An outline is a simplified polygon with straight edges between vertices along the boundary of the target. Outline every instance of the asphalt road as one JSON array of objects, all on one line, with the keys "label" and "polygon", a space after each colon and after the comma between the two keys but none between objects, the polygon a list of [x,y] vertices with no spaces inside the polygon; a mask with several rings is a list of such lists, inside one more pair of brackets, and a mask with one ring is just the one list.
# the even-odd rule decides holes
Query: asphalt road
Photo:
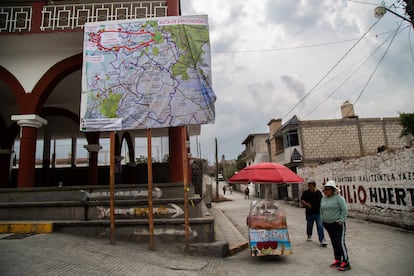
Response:
[{"label": "asphalt road", "polygon": [[[268,275],[275,272],[279,275],[335,275],[345,273],[356,275],[413,275],[414,253],[414,232],[398,228],[356,219],[348,218],[347,225],[346,241],[352,270],[343,272],[328,267],[334,258],[328,235],[324,232],[329,245],[325,248],[320,246],[315,226],[313,233],[312,242],[308,242],[306,232],[305,209],[291,206],[280,200],[279,205],[285,209],[286,213],[290,239],[293,253],[289,256],[272,257],[263,259],[251,257],[247,249],[225,260],[226,266],[234,269],[223,268],[223,275],[228,272],[231,276],[233,272],[241,273],[240,275]],[[214,208],[220,208],[238,229],[241,233],[247,237],[246,217],[248,212],[249,200],[239,199],[234,201],[218,203]],[[233,195],[227,195],[229,198]]]},{"label": "asphalt road", "polygon": [[[304,209],[288,205],[280,201],[280,206],[285,208],[293,254],[289,256],[262,258],[251,257],[248,248],[228,258],[189,256],[173,246],[155,245],[155,250],[149,250],[148,245],[122,242],[111,245],[108,240],[86,238],[56,233],[34,235],[19,239],[6,239],[5,235],[0,236],[0,273],[0,275],[156,275],[256,275],[337,275],[343,273],[354,275],[413,275],[412,268],[414,261],[414,233],[397,228],[353,219],[347,220],[347,242],[352,270],[343,272],[328,267],[334,258],[331,245],[325,248],[320,247],[315,230],[312,243],[306,241]],[[243,194],[233,191],[232,195],[226,192],[226,197],[232,201],[213,203],[212,208],[219,208],[232,222],[242,235],[247,236],[246,217],[251,199],[246,201]]]}]

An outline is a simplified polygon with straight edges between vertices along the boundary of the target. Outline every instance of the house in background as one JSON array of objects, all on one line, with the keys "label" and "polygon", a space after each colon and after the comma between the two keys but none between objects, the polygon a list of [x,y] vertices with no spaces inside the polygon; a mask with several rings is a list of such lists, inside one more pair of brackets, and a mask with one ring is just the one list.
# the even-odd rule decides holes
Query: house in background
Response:
[{"label": "house in background", "polygon": [[[257,163],[264,162],[269,162],[269,153],[268,146],[266,142],[268,140],[269,134],[267,133],[255,133],[253,134],[249,134],[242,143],[245,145],[245,161],[247,166]],[[264,190],[262,191],[259,183],[252,183],[249,185],[250,193],[255,195],[259,197],[260,195],[264,195]]]},{"label": "house in background", "polygon": [[249,134],[242,143],[242,144],[246,145],[245,146],[246,156],[245,154],[246,166],[248,166],[257,163],[263,162],[267,162],[269,161],[269,157],[268,148],[266,142],[267,138],[268,140],[269,134],[267,133],[256,133],[254,134]]},{"label": "house in background", "polygon": [[[353,105],[346,101],[341,107],[342,119],[318,120],[313,120],[303,121],[294,116],[282,125],[281,119],[273,119],[268,123],[270,135],[267,141],[270,153],[270,160],[284,165],[296,172],[296,168],[300,167],[315,166],[320,164],[365,156],[386,150],[398,149],[407,146],[408,141],[406,137],[400,137],[403,128],[400,124],[399,117],[385,118],[360,118],[355,115]],[[299,198],[299,189],[297,184],[287,186],[279,185],[276,190],[273,190],[273,197],[282,199],[286,197],[295,198]]]},{"label": "house in background", "polygon": [[[269,134],[250,134],[243,142],[246,146],[246,164],[248,165],[259,162],[268,161],[282,164],[297,172],[297,168],[311,166],[370,155],[385,150],[399,149],[410,145],[411,137],[400,137],[403,128],[400,123],[399,117],[383,118],[360,118],[355,114],[353,105],[346,101],[341,106],[342,118],[325,120],[301,120],[295,115],[282,125],[282,119],[273,119],[268,122]],[[278,199],[290,198],[295,199],[299,197],[299,186],[295,184],[286,185],[278,184],[273,187],[273,198]],[[264,153],[267,149],[268,155],[265,159]],[[260,193],[264,188],[259,187]]]},{"label": "house in background", "polygon": [[269,128],[271,139],[269,139],[270,146],[272,150],[271,155],[272,162],[277,162],[292,168],[300,166],[311,166],[328,162],[360,157],[379,152],[388,149],[398,149],[406,146],[408,141],[406,137],[400,137],[403,128],[400,123],[399,117],[385,118],[360,118],[354,114],[352,103],[345,102],[341,107],[342,115],[342,119],[320,120],[314,120],[302,121],[295,116],[275,130],[274,126]]}]

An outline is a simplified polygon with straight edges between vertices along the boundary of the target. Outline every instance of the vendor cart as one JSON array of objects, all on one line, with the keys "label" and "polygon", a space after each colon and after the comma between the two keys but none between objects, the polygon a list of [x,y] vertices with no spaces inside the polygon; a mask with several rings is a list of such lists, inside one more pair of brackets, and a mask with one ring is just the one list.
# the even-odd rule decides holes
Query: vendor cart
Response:
[{"label": "vendor cart", "polygon": [[251,256],[285,255],[291,255],[291,244],[289,238],[285,211],[273,200],[266,199],[264,200],[257,200],[251,202],[249,213],[247,221],[249,240],[249,245]]},{"label": "vendor cart", "polygon": [[290,169],[284,165],[270,162],[260,162],[244,168],[228,179],[230,183],[252,183],[265,184],[265,199],[252,201],[247,219],[248,232],[249,238],[249,244],[252,256],[283,255],[289,255],[292,253],[287,226],[285,211],[272,199],[271,192],[271,188],[272,184],[304,183],[303,179]]}]

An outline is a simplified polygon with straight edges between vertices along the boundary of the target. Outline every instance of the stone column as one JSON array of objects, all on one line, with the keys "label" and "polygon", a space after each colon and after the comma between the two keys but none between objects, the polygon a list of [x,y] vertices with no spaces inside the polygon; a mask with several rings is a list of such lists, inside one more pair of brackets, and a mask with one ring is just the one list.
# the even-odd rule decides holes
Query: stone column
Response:
[{"label": "stone column", "polygon": [[128,184],[136,184],[137,182],[137,174],[136,172],[137,168],[137,163],[135,162],[129,162],[127,165],[128,170],[127,171],[127,175],[126,173],[128,180]]},{"label": "stone column", "polygon": [[183,177],[183,170],[182,163],[183,165],[182,146],[182,141],[181,143],[182,138],[181,131],[180,127],[170,127],[169,130],[169,182],[182,182],[184,178]]},{"label": "stone column", "polygon": [[77,151],[77,139],[76,137],[72,137],[71,142],[71,167],[70,180],[71,184],[69,185],[75,185],[72,183],[76,183],[76,169]]},{"label": "stone column", "polygon": [[180,14],[180,5],[179,0],[166,0],[168,9],[167,12],[167,16],[179,16]]},{"label": "stone column", "polygon": [[[183,176],[183,150],[182,139],[186,139],[187,143],[186,144],[186,149],[185,151],[188,155],[188,142],[187,137],[182,137],[181,127],[170,127],[169,130],[169,182],[183,182],[184,177]],[[188,162],[188,180],[190,184],[192,181],[190,164]]]},{"label": "stone column", "polygon": [[50,158],[51,140],[51,136],[49,133],[45,133],[44,138],[43,153],[42,178],[42,182],[43,182],[41,186],[50,186],[50,172],[51,174],[50,166],[50,162],[51,162]]},{"label": "stone column", "polygon": [[24,115],[12,115],[11,118],[12,121],[16,121],[21,128],[20,141],[20,148],[19,167],[17,183],[17,188],[24,187],[35,187],[35,155],[36,149],[37,129],[47,124],[47,121],[41,117],[35,114],[26,114]]},{"label": "stone column", "polygon": [[0,149],[0,188],[9,188],[10,186],[11,180],[12,174],[11,176],[12,162],[12,158],[13,150],[9,149]]},{"label": "stone column", "polygon": [[88,177],[88,181],[87,185],[98,185],[99,181],[98,166],[98,153],[102,148],[103,147],[98,144],[91,144],[87,145],[84,145],[84,148],[88,150],[89,154],[89,164]]}]

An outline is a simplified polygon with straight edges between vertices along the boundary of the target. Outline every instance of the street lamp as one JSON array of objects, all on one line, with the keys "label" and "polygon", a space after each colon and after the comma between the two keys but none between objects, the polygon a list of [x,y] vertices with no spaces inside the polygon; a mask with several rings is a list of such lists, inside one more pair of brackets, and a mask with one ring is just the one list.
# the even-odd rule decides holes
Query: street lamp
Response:
[{"label": "street lamp", "polygon": [[402,16],[389,9],[384,6],[379,6],[374,9],[374,16],[378,19],[383,17],[387,11],[395,15],[400,18],[409,22],[412,23],[409,19]]}]

